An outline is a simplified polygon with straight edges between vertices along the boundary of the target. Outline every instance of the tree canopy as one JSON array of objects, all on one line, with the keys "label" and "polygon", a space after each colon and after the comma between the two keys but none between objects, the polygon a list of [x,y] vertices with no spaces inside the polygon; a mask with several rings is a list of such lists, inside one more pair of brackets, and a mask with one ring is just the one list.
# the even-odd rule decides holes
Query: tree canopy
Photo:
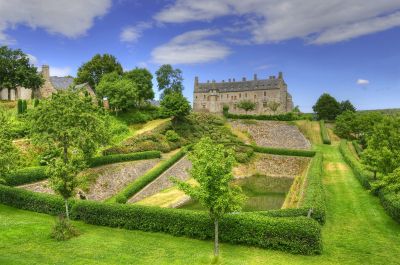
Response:
[{"label": "tree canopy", "polygon": [[114,73],[105,74],[97,87],[97,94],[99,98],[107,97],[109,101],[110,108],[116,112],[123,111],[136,106],[139,101],[139,93],[137,84],[130,78],[125,77],[120,75],[116,72],[112,72]]},{"label": "tree canopy", "polygon": [[39,89],[43,85],[44,81],[37,69],[34,65],[30,64],[28,56],[19,49],[14,50],[9,48],[6,46],[2,46],[0,49],[0,87],[8,89],[8,98],[11,100],[10,89],[14,89],[18,87],[23,87],[28,88],[34,90]]},{"label": "tree canopy", "polygon": [[174,69],[171,65],[167,64],[165,64],[160,67],[156,72],[156,77],[158,84],[158,91],[162,91],[161,98],[171,93],[177,92],[181,94],[183,90],[183,86],[182,81],[183,83],[182,71],[179,69]]},{"label": "tree canopy", "polygon": [[99,55],[101,54],[96,54],[91,60],[85,63],[78,69],[77,76],[75,80],[76,84],[88,83],[95,90],[100,81],[103,76],[108,73],[116,72],[120,75],[124,74],[123,73],[123,69],[121,65],[113,55],[107,54]]},{"label": "tree canopy", "polygon": [[175,120],[180,120],[182,119],[190,113],[191,107],[188,101],[181,93],[177,92],[173,93],[170,93],[166,95],[165,96],[160,103],[162,113],[167,116],[173,116]]},{"label": "tree canopy", "polygon": [[346,111],[356,112],[356,108],[354,106],[349,100],[344,100],[346,101],[341,101],[340,104],[340,112],[342,113]]},{"label": "tree canopy", "polygon": [[238,108],[245,110],[246,113],[251,110],[255,110],[256,106],[257,105],[253,102],[249,100],[244,100],[240,101],[237,105]]},{"label": "tree canopy", "polygon": [[135,68],[134,70],[128,71],[124,73],[124,77],[125,77],[131,80],[136,84],[137,88],[137,93],[139,104],[140,104],[144,101],[149,100],[154,98],[153,84],[152,81],[153,76],[147,69],[143,68]]},{"label": "tree canopy", "polygon": [[318,115],[318,119],[331,120],[335,120],[336,116],[340,114],[341,110],[340,107],[340,103],[333,97],[327,93],[323,93],[319,98],[316,103],[313,107],[314,112]]}]

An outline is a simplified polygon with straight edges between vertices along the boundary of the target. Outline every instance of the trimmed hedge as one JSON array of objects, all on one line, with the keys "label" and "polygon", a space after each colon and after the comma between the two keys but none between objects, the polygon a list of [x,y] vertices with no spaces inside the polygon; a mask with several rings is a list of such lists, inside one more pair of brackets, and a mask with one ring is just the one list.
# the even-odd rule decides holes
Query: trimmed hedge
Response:
[{"label": "trimmed hedge", "polygon": [[29,168],[25,168],[17,170],[5,176],[4,179],[5,180],[7,185],[12,186],[16,186],[34,182],[46,179],[48,177],[46,174],[46,168],[44,167],[27,167]]},{"label": "trimmed hedge", "polygon": [[364,188],[369,189],[371,188],[370,179],[372,178],[372,174],[364,169],[361,164],[353,155],[349,149],[346,140],[341,140],[339,147],[339,150],[347,164],[352,168],[354,174]]},{"label": "trimmed hedge", "polygon": [[161,156],[161,152],[159,151],[144,151],[146,152],[141,152],[125,154],[120,154],[103,156],[92,158],[89,164],[90,167],[95,167],[99,166],[104,165],[121,162],[130,161],[147,159],[160,158]]},{"label": "trimmed hedge", "polygon": [[[207,212],[163,208],[134,205],[104,204],[104,203],[85,201],[79,201],[72,207],[72,214],[74,218],[82,220],[87,223],[91,224],[155,232],[162,232],[178,236],[184,236],[199,239],[212,239],[214,230],[213,224]],[[235,214],[230,214],[220,220],[220,241],[237,244],[241,244],[286,251],[298,254],[304,254],[308,255],[321,253],[322,249],[321,228],[317,222],[310,218],[299,217],[293,218],[278,218],[262,216],[257,214],[245,213],[239,213]]]},{"label": "trimmed hedge", "polygon": [[352,144],[358,156],[361,157],[361,155],[363,151],[363,150],[359,143],[358,144],[355,140],[351,142],[353,143]]},{"label": "trimmed hedge", "polygon": [[[38,193],[22,189],[16,188],[0,185],[0,203],[8,205],[17,208],[42,213],[53,215],[57,215],[61,214],[65,212],[65,206],[64,201],[61,197],[48,194]],[[70,208],[74,201],[72,200],[68,203],[70,203]]]},{"label": "trimmed hedge", "polygon": [[323,144],[327,144],[329,145],[331,144],[331,140],[328,133],[327,129],[325,125],[325,121],[324,120],[320,120],[319,125],[320,123],[320,128],[321,136]]},{"label": "trimmed hedge", "polygon": [[226,118],[235,119],[245,119],[264,120],[285,121],[303,120],[304,119],[308,120],[312,120],[312,115],[302,114],[298,114],[291,112],[283,114],[273,115],[263,115],[243,114],[234,114],[227,112],[229,111],[224,111],[223,114]]},{"label": "trimmed hedge", "polygon": [[126,201],[152,181],[154,180],[170,167],[174,164],[186,154],[188,148],[183,148],[175,154],[170,158],[166,160],[161,163],[156,167],[148,171],[142,176],[138,178],[131,183],[116,195],[108,200],[111,202],[126,203]]},{"label": "trimmed hedge", "polygon": [[278,148],[264,147],[252,145],[253,146],[247,145],[246,146],[252,147],[255,152],[262,153],[278,155],[296,156],[307,157],[314,157],[316,153],[316,151],[308,150],[302,150],[290,149]]},{"label": "trimmed hedge", "polygon": [[382,205],[386,211],[393,219],[399,223],[400,223],[400,194],[390,193],[385,193],[381,191],[379,191],[379,197]]}]

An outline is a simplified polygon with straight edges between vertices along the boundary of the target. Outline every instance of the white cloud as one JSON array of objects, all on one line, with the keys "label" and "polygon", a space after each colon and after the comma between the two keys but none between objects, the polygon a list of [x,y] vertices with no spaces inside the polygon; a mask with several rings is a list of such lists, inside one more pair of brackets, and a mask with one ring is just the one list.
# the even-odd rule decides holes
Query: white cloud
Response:
[{"label": "white cloud", "polygon": [[30,64],[36,65],[38,64],[38,60],[37,57],[33,56],[35,55],[27,54],[27,56],[29,60]]},{"label": "white cloud", "polygon": [[138,41],[137,40],[142,36],[144,30],[145,30],[151,27],[152,26],[151,23],[142,22],[134,26],[129,26],[123,29],[120,35],[120,41],[123,42],[133,43]]},{"label": "white cloud", "polygon": [[70,67],[57,67],[51,66],[49,67],[50,71],[50,75],[52,76],[56,76],[61,77],[71,75],[72,72]]},{"label": "white cloud", "polygon": [[152,52],[152,61],[159,64],[163,64],[167,63],[172,64],[190,64],[203,63],[225,58],[231,52],[229,48],[215,41],[206,38],[212,37],[220,32],[218,30],[205,30],[197,30],[184,33],[173,38],[170,42],[155,48]]},{"label": "white cloud", "polygon": [[217,2],[213,0],[178,0],[154,16],[157,21],[167,23],[181,23],[191,21],[209,21],[222,16],[236,16],[244,20],[250,17],[252,26],[249,30],[251,40],[256,43],[276,42],[296,38],[305,38],[311,43],[317,44],[337,42],[388,29],[393,27],[400,26],[399,16],[397,12],[400,8],[400,0],[386,0],[382,1],[370,0],[332,0],[328,1],[314,0],[295,1],[291,0],[221,0]]},{"label": "white cloud", "polygon": [[369,80],[363,79],[361,79],[361,78],[357,80],[357,84],[360,85],[367,85],[371,82]]},{"label": "white cloud", "polygon": [[85,34],[93,25],[95,18],[103,15],[107,12],[111,5],[111,0],[60,0],[56,1],[52,0],[0,0],[0,43],[6,44],[15,43],[14,39],[5,33],[6,29],[14,28],[19,25],[24,25],[34,29],[38,28],[42,28],[51,33],[60,34],[71,38],[75,38]]}]

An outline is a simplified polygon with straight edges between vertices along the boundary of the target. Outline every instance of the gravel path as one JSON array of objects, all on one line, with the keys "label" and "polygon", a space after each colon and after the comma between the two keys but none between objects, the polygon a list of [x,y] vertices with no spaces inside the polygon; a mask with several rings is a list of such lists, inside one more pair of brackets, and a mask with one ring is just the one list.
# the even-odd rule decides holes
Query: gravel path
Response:
[{"label": "gravel path", "polygon": [[37,182],[29,184],[18,186],[18,188],[22,188],[23,189],[32,191],[37,192],[43,193],[54,194],[54,191],[50,188],[48,180],[44,180],[44,181]]},{"label": "gravel path", "polygon": [[270,147],[284,148],[297,149],[310,149],[311,145],[310,143],[299,130],[296,125],[289,125],[285,122],[273,121],[257,121],[253,124],[247,124],[242,121],[235,120],[230,122],[233,128],[241,131],[245,131],[249,133],[252,138],[253,138],[257,145],[261,146]]},{"label": "gravel path", "polygon": [[172,187],[174,184],[168,179],[173,176],[180,180],[184,181],[189,179],[189,175],[187,171],[191,168],[191,162],[185,156],[167,170],[156,179],[145,187],[128,201],[130,203],[134,203],[168,188]]}]

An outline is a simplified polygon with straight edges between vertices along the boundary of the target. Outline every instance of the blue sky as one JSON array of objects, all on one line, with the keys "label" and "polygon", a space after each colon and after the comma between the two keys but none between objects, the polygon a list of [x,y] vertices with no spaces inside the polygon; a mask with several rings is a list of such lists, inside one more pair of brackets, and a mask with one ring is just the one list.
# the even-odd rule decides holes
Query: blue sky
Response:
[{"label": "blue sky", "polygon": [[126,70],[136,67],[147,67],[153,74],[162,63],[170,63],[183,71],[185,89],[184,94],[192,101],[194,75],[199,75],[200,81],[251,78],[255,72],[259,78],[275,75],[282,70],[295,104],[305,111],[311,111],[312,106],[321,93],[328,92],[340,100],[350,99],[358,109],[371,109],[400,107],[400,0],[332,0],[328,1],[312,0],[218,0],[157,0],[139,1],[121,0],[117,1],[105,0],[0,0],[0,45],[8,45],[13,48],[20,48],[30,55],[35,65],[49,64],[52,75],[75,75],[78,67],[97,53],[109,53],[115,55]]}]

